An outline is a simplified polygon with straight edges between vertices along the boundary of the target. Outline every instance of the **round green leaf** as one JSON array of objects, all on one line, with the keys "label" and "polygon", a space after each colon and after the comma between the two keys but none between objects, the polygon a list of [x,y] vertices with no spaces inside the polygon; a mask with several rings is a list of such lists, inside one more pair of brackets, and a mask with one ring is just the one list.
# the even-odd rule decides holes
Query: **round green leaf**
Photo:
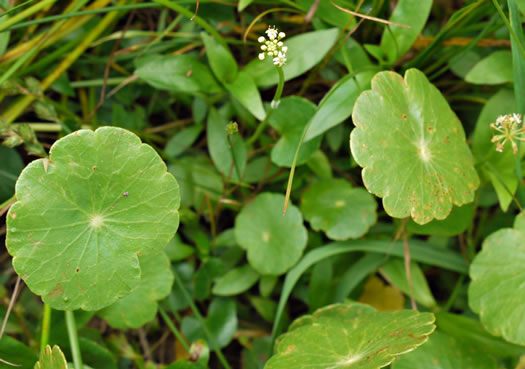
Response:
[{"label": "round green leaf", "polygon": [[174,278],[169,259],[163,251],[145,256],[139,258],[140,267],[142,272],[140,283],[131,293],[117,301],[113,304],[99,312],[98,315],[106,320],[112,327],[120,329],[131,328],[137,328],[153,320],[157,312],[157,301],[166,297],[171,291]]},{"label": "round green leaf", "polygon": [[501,336],[510,342],[525,345],[525,333],[523,316],[525,311],[525,295],[520,292],[525,284],[525,236],[525,215],[522,213],[517,217],[513,228],[502,229],[492,234],[486,238],[482,246],[482,251],[476,256],[471,265],[470,272],[471,283],[469,289],[469,304],[474,312],[479,313],[481,322],[489,332],[497,336]]},{"label": "round green leaf", "polygon": [[24,170],[16,183],[16,203],[11,207],[7,217],[7,248],[13,259],[13,267],[30,289],[53,308],[60,310],[98,310],[107,306],[129,293],[140,281],[140,270],[138,256],[163,249],[176,232],[179,220],[178,210],[180,199],[178,184],[172,175],[167,173],[165,164],[152,147],[142,143],[136,135],[123,129],[114,127],[102,127],[95,131],[79,130],[55,142],[50,151],[50,158],[33,161]]},{"label": "round green leaf", "polygon": [[368,230],[376,221],[377,216],[376,211],[377,205],[375,199],[365,190],[361,188],[353,188],[346,180],[340,179],[332,179],[317,182],[304,192],[301,204],[301,209],[306,219],[310,222],[313,229],[317,231],[321,230],[325,231],[328,237],[335,240],[345,240],[351,238],[358,238],[365,234]]},{"label": "round green leaf", "polygon": [[336,304],[321,309],[315,312],[309,320],[305,320],[287,333],[281,336],[276,345],[276,353],[267,363],[264,369],[292,369],[297,368],[324,369],[329,368],[376,369],[386,366],[392,362],[396,356],[410,351],[425,342],[434,329],[434,315],[430,313],[421,313],[409,310],[404,310],[392,312],[378,312],[369,310],[360,304]]},{"label": "round green leaf", "polygon": [[[313,116],[316,109],[315,105],[306,99],[294,96],[290,96],[281,100],[278,107],[274,112],[269,119],[269,124],[280,133],[281,137],[277,143],[272,149],[271,156],[272,161],[279,166],[291,167],[295,153],[300,142],[305,127]],[[321,137],[316,137],[308,142],[304,142],[301,146],[296,164],[299,165],[305,163],[310,157],[315,152],[320,148]]]},{"label": "round green leaf", "polygon": [[284,273],[294,265],[300,258],[305,248],[307,240],[307,231],[303,224],[302,216],[297,207],[290,205],[285,216],[281,215],[284,202],[284,196],[280,194],[264,193],[257,196],[254,201],[244,207],[236,218],[235,223],[235,236],[239,246],[247,250],[247,255],[250,265],[259,273],[265,275],[279,275]]},{"label": "round green leaf", "polygon": [[430,336],[428,341],[420,347],[396,360],[392,366],[393,369],[412,369],[416,368],[435,369],[494,369],[498,368],[495,358],[483,351],[480,351],[478,347],[461,342],[446,334],[436,331]]},{"label": "round green leaf", "polygon": [[472,155],[466,143],[462,125],[437,88],[430,83],[422,72],[411,68],[405,75],[405,79],[393,72],[379,72],[372,81],[372,90],[364,92],[358,99],[354,107],[353,120],[356,127],[352,132],[350,142],[352,153],[357,163],[364,168],[362,174],[364,183],[369,191],[383,198],[383,205],[387,213],[393,217],[403,218],[410,215],[417,223],[424,224],[434,219],[445,219],[455,204],[459,206],[473,201],[475,191],[479,184],[479,178],[474,168]]}]

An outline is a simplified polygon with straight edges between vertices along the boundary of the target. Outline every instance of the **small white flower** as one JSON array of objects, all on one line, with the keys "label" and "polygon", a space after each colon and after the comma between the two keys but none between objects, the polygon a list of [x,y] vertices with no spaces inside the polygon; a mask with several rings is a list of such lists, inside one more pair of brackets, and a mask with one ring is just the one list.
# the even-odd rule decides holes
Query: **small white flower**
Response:
[{"label": "small white flower", "polygon": [[266,30],[266,34],[267,34],[269,39],[272,40],[273,40],[278,37],[278,30],[274,27],[270,27]]},{"label": "small white flower", "polygon": [[286,60],[286,56],[284,53],[280,52],[278,52],[278,54],[273,60],[274,64],[280,66],[278,67],[282,67],[285,64]]},{"label": "small white flower", "polygon": [[265,32],[268,37],[268,41],[265,37],[261,36],[258,38],[258,42],[262,44],[260,48],[262,52],[258,56],[260,60],[264,60],[266,55],[272,58],[275,65],[282,67],[286,61],[286,53],[288,49],[281,40],[286,36],[284,32],[279,32],[274,26],[270,26]]},{"label": "small white flower", "polygon": [[495,131],[496,134],[492,136],[491,142],[496,144],[496,151],[503,152],[506,143],[510,142],[514,155],[519,151],[517,141],[525,142],[525,127],[521,126],[521,115],[515,113],[503,115],[498,117],[495,123],[490,123],[490,128]]}]

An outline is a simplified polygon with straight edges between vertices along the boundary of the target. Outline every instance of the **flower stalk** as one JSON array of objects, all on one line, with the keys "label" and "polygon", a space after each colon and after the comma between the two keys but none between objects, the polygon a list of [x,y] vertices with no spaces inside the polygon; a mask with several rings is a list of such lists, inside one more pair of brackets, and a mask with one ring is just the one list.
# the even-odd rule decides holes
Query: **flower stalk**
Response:
[{"label": "flower stalk", "polygon": [[246,144],[251,145],[257,141],[257,140],[267,127],[269,120],[272,114],[278,106],[282,95],[285,80],[282,68],[287,61],[286,54],[288,49],[282,41],[286,36],[284,32],[280,32],[274,27],[269,27],[266,31],[268,38],[267,40],[264,36],[259,37],[258,41],[261,43],[261,52],[258,56],[259,60],[264,60],[268,56],[272,58],[278,72],[279,78],[278,85],[268,111],[264,119],[257,127],[253,135],[247,139]]}]

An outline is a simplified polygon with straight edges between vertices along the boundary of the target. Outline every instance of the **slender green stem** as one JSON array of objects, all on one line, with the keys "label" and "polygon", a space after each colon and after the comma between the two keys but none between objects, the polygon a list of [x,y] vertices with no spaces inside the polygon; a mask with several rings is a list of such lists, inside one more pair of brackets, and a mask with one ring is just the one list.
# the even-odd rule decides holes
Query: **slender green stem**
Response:
[{"label": "slender green stem", "polygon": [[459,277],[445,305],[443,306],[442,311],[447,312],[448,312],[456,300],[465,279],[465,275],[461,274]]},{"label": "slender green stem", "polygon": [[82,16],[89,15],[106,13],[114,11],[129,10],[139,9],[160,7],[160,4],[152,3],[148,3],[128,5],[108,7],[97,9],[88,10],[75,12],[69,12],[71,13],[50,16],[40,19],[25,22],[21,22],[17,24],[10,27],[1,29],[0,32],[12,30],[27,27],[32,25],[48,23],[50,22]]},{"label": "slender green stem", "polygon": [[39,11],[44,8],[53,3],[57,0],[42,0],[28,8],[4,22],[0,24],[0,32],[28,17]]},{"label": "slender green stem", "polygon": [[225,47],[227,47],[227,43],[217,30],[208,23],[202,18],[198,16],[195,16],[193,12],[172,1],[168,0],[154,0],[154,2],[161,4],[185,16],[186,17],[191,19],[201,26],[204,29],[214,36],[216,40],[220,43]]},{"label": "slender green stem", "polygon": [[285,82],[284,73],[281,66],[277,68],[279,75],[279,80],[277,88],[269,110],[264,119],[257,127],[253,135],[246,141],[247,145],[253,145],[256,141],[264,131],[269,123],[269,119],[278,105],[281,98],[284,86],[284,80]]},{"label": "slender green stem", "polygon": [[51,308],[48,304],[44,303],[43,307],[44,307],[43,313],[42,326],[41,336],[40,347],[40,352],[43,353],[45,348],[49,341],[50,330],[51,322],[51,318],[52,312]]},{"label": "slender green stem", "polygon": [[[66,57],[41,83],[41,88],[43,92],[50,86],[77,60],[99,35],[105,31],[110,24],[114,21],[118,14],[118,12],[113,12],[108,14],[86,35],[81,43],[70,53]],[[5,113],[3,117],[8,123],[12,122],[34,101],[35,97],[29,95],[21,98],[14,102]],[[117,3],[117,6],[122,4],[126,1],[122,0]]]},{"label": "slender green stem", "polygon": [[19,122],[21,123],[16,123],[11,126],[15,127],[19,125],[25,124],[29,126],[36,132],[61,132],[63,127],[59,124],[55,123],[31,123]]},{"label": "slender green stem", "polygon": [[203,317],[200,313],[194,302],[192,297],[187,290],[179,276],[176,270],[173,270],[174,274],[174,278],[176,283],[183,293],[192,310],[196,317],[199,321],[209,341],[219,360],[225,369],[232,369],[223,355],[220,349],[215,341],[215,339],[209,330],[207,325]]},{"label": "slender green stem", "polygon": [[68,334],[73,358],[74,368],[77,369],[83,369],[83,366],[78,337],[75,319],[73,311],[65,311],[65,315],[67,330]]},{"label": "slender green stem", "polygon": [[179,341],[187,352],[190,352],[190,347],[183,336],[176,327],[171,320],[167,313],[161,305],[159,303],[159,311],[164,320],[168,327]]},{"label": "slender green stem", "polygon": [[0,210],[1,210],[15,200],[15,195],[14,195],[8,199],[0,204]]},{"label": "slender green stem", "polygon": [[518,37],[506,16],[497,0],[492,1],[498,12],[500,16],[504,22],[509,31],[517,46],[520,52],[523,56],[525,59],[525,50]]}]

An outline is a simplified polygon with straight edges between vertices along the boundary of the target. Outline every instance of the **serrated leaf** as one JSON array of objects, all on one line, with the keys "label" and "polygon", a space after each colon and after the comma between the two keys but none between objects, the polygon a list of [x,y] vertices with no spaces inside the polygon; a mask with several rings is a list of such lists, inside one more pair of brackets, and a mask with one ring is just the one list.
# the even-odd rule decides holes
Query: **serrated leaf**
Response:
[{"label": "serrated leaf", "polygon": [[328,237],[335,240],[344,240],[352,238],[358,238],[365,234],[368,230],[376,221],[377,216],[376,211],[377,205],[375,199],[365,190],[361,188],[353,188],[346,180],[340,179],[332,179],[317,182],[304,192],[301,203],[301,209],[304,215],[305,219],[309,221],[313,229],[317,231],[321,230],[325,231]]},{"label": "serrated leaf", "polygon": [[[271,156],[272,161],[279,166],[291,167],[295,153],[302,137],[305,126],[312,117],[315,111],[315,105],[306,99],[294,96],[290,96],[281,100],[278,107],[273,113],[269,119],[269,124],[280,133],[281,137],[277,143],[272,149]],[[300,165],[305,163],[315,151],[319,149],[321,137],[309,141],[302,144],[298,155],[296,164]]]},{"label": "serrated leaf", "polygon": [[376,369],[386,366],[392,362],[396,356],[410,351],[424,343],[435,328],[433,314],[406,310],[391,312],[379,312],[371,311],[358,304],[336,304],[317,310],[310,318],[295,326],[287,333],[281,336],[276,344],[276,354],[265,364],[265,369],[292,369],[297,368],[324,369],[329,368]]},{"label": "serrated leaf", "polygon": [[497,336],[501,336],[508,341],[519,344],[525,345],[525,331],[523,327],[523,317],[525,310],[525,297],[520,291],[525,282],[525,270],[523,266],[525,262],[525,216],[522,212],[515,220],[514,228],[501,229],[487,237],[483,243],[481,252],[479,252],[472,262],[469,273],[472,281],[469,287],[469,304],[473,311],[479,314],[482,323],[488,331]]},{"label": "serrated leaf", "polygon": [[141,279],[137,287],[128,295],[122,298],[113,304],[99,312],[98,315],[107,321],[113,327],[118,329],[135,328],[140,327],[154,319],[157,312],[157,301],[162,299],[170,294],[174,278],[170,266],[170,262],[164,251],[138,258],[141,270]]},{"label": "serrated leaf", "polygon": [[[296,77],[307,71],[320,62],[336,41],[339,31],[336,27],[331,29],[323,30],[305,33],[284,40],[286,46],[288,47],[286,64],[282,67],[286,81]],[[256,59],[249,63],[243,70],[251,75],[254,79],[257,85],[261,87],[270,87],[277,84],[279,79],[276,67],[273,63],[271,58],[267,58],[263,61]]]},{"label": "serrated leaf", "polygon": [[51,346],[47,345],[41,355],[39,361],[35,365],[34,369],[68,369],[67,361],[63,353],[59,347],[55,345],[52,349]]},{"label": "serrated leaf", "polygon": [[284,273],[294,265],[300,258],[306,246],[307,238],[307,232],[299,209],[293,205],[289,206],[286,215],[282,216],[282,207],[284,203],[284,196],[280,194],[261,193],[253,201],[244,206],[235,219],[235,235],[239,246],[247,250],[247,255],[250,265],[259,273],[265,275],[279,275]]},{"label": "serrated leaf", "polygon": [[372,81],[372,90],[363,92],[354,106],[353,120],[356,127],[352,132],[350,141],[352,153],[357,163],[364,168],[362,174],[364,183],[368,190],[382,198],[385,210],[390,216],[401,218],[411,216],[417,224],[424,224],[434,219],[445,219],[455,204],[459,206],[473,201],[475,191],[479,185],[479,178],[474,168],[472,155],[466,143],[462,125],[437,88],[430,83],[423,73],[415,69],[409,69],[405,75],[405,79],[393,72],[379,72]]},{"label": "serrated leaf", "polygon": [[481,351],[475,346],[460,342],[454,338],[437,330],[430,336],[428,341],[420,347],[413,351],[401,357],[393,363],[392,369],[412,369],[416,368],[435,369],[494,369],[498,368],[496,359],[485,352]]},{"label": "serrated leaf", "polygon": [[143,255],[163,249],[178,228],[179,187],[173,176],[167,172],[165,164],[152,147],[141,143],[134,133],[115,127],[103,127],[94,131],[80,130],[55,142],[50,151],[50,158],[33,161],[24,170],[17,181],[16,190],[17,201],[10,209],[7,219],[7,248],[13,259],[13,266],[32,291],[41,296],[52,308],[60,310],[71,309],[98,310],[107,306],[129,293],[140,282],[140,270],[137,253]]}]

